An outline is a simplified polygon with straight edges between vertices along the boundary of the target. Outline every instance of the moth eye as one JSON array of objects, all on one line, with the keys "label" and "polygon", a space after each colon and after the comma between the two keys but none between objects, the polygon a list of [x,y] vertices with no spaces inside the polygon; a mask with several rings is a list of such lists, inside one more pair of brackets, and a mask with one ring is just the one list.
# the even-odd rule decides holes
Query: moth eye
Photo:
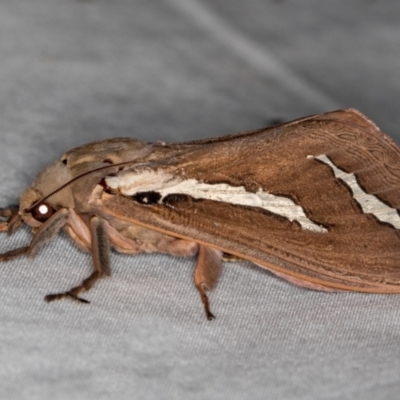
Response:
[{"label": "moth eye", "polygon": [[62,159],[61,162],[65,165],[67,165],[67,159],[65,158],[66,159]]},{"label": "moth eye", "polygon": [[40,222],[44,222],[47,220],[54,214],[56,210],[47,204],[45,203],[39,203],[31,210],[31,214],[33,218]]}]

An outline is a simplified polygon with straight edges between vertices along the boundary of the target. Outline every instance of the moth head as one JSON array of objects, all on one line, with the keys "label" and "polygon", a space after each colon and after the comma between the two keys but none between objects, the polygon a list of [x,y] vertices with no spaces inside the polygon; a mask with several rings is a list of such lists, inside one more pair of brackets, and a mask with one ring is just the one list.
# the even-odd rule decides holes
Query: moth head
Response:
[{"label": "moth head", "polygon": [[61,187],[68,182],[72,178],[70,169],[65,166],[62,162],[58,161],[49,166],[38,175],[31,187],[26,189],[22,194],[20,200],[20,214],[25,223],[34,228],[38,227],[52,216],[55,212],[61,208],[69,208],[74,206],[74,202],[71,190],[71,187],[67,186],[49,198],[41,201],[45,196]]},{"label": "moth head", "polygon": [[[146,156],[153,150],[153,146],[144,142],[126,138],[94,142],[76,148],[64,154],[60,160],[50,165],[38,175],[32,186],[24,191],[20,199],[20,214],[25,223],[34,228],[38,227],[47,220],[57,211],[62,208],[75,208],[74,198],[82,199],[91,194],[93,188],[106,174],[118,171],[121,166]],[[85,176],[90,179],[81,180]]]}]

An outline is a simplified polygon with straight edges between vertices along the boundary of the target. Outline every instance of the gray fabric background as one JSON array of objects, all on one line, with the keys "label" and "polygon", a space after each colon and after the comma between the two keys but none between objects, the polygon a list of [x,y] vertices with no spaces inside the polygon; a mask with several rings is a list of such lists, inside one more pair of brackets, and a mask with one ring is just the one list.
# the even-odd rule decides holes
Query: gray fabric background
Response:
[{"label": "gray fabric background", "polygon": [[[150,140],[176,141],[213,136],[265,126],[276,117],[285,120],[350,106],[358,108],[399,141],[400,111],[400,1],[238,0],[139,0],[1,0],[0,11],[0,208],[17,203],[20,192],[31,183],[38,172],[68,149],[93,140],[127,136]],[[23,258],[0,266],[0,399],[11,399],[271,399],[400,399],[400,295],[326,294],[298,288],[246,262],[227,263],[219,287],[210,297],[217,320],[208,322],[191,280],[194,260],[158,255],[127,256],[112,254],[113,275],[97,284],[85,297],[92,302],[89,306],[66,301],[47,305],[42,299],[46,293],[64,290],[81,281],[91,270],[90,256],[79,251],[65,235],[60,235],[33,260]],[[1,235],[0,252],[28,243],[31,234],[25,227],[11,238]]]}]

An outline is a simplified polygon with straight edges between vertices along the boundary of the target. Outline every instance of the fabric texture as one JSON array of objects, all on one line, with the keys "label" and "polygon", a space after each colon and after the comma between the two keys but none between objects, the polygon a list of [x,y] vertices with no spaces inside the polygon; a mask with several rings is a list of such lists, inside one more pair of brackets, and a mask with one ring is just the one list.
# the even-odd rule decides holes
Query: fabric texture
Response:
[{"label": "fabric texture", "polygon": [[[349,107],[358,108],[399,142],[400,3],[387,1],[315,1],[215,0],[211,2],[196,0],[137,1],[127,0],[4,0],[0,2],[0,208],[18,203],[18,196],[43,168],[72,147],[95,140],[128,136],[151,141],[177,141],[209,137],[267,126],[272,122]],[[112,276],[101,281],[84,297],[92,302],[88,305],[65,301],[48,304],[42,300],[46,294],[66,290],[86,277],[92,269],[90,256],[80,251],[64,233],[43,248],[33,260],[25,257],[0,265],[0,399],[39,399],[273,399],[399,399],[400,385],[400,296],[351,293],[321,293],[294,286],[247,262],[226,263],[218,289],[209,296],[216,321],[207,321],[192,279],[194,260],[154,254],[131,256],[112,253]],[[0,235],[0,253],[27,244],[32,233],[25,227],[12,236]]]}]

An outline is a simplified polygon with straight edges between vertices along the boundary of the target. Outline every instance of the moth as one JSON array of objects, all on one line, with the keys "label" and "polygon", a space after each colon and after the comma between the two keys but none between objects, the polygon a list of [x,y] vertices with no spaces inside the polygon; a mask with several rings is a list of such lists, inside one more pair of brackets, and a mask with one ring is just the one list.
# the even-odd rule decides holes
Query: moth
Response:
[{"label": "moth", "polygon": [[215,288],[222,269],[223,259],[246,259],[297,285],[322,291],[354,291],[380,293],[400,293],[400,151],[398,146],[371,121],[355,109],[347,109],[311,116],[263,129],[208,139],[180,143],[146,142],[129,138],[113,139],[89,143],[69,151],[39,174],[31,188],[26,189],[21,196],[19,208],[2,209],[0,230],[11,234],[25,222],[32,228],[33,237],[29,245],[0,255],[0,260],[5,261],[24,255],[35,256],[43,245],[54,238],[60,230],[66,231],[80,249],[91,253],[94,270],[80,285],[65,292],[46,296],[47,301],[69,298],[87,303],[80,295],[91,288],[97,280],[110,274],[110,248],[122,253],[161,252],[177,256],[196,256],[194,283],[201,297],[207,318],[214,319],[206,292]]}]

